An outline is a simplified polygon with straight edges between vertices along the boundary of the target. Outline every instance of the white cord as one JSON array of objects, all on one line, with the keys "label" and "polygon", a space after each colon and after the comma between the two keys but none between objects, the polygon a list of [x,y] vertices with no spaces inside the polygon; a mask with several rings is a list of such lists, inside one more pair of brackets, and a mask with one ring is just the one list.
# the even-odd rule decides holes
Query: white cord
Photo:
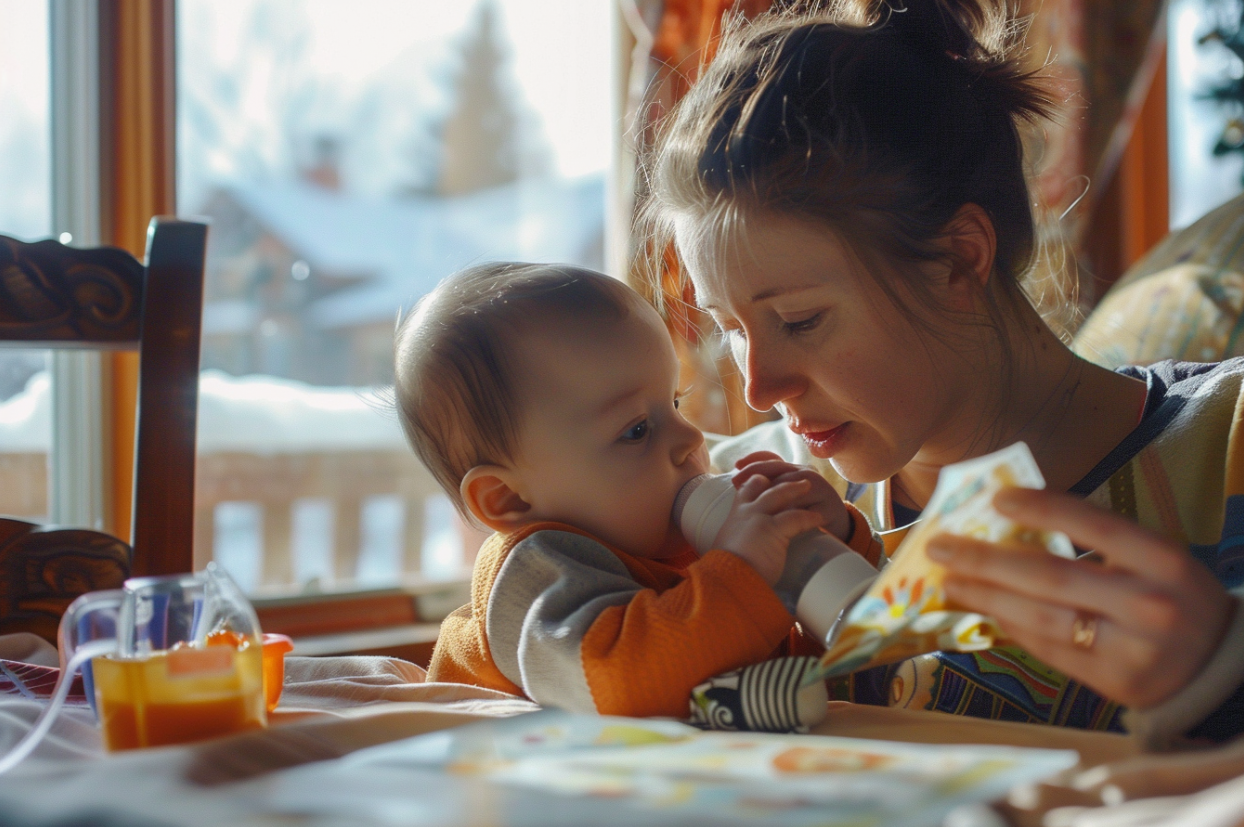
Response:
[{"label": "white cord", "polygon": [[116,639],[100,639],[82,643],[61,672],[49,703],[36,720],[32,728],[16,745],[9,753],[0,758],[0,774],[7,772],[27,757],[45,736],[50,729],[56,714],[65,701],[74,676],[83,663],[93,658],[113,653],[116,649]]}]

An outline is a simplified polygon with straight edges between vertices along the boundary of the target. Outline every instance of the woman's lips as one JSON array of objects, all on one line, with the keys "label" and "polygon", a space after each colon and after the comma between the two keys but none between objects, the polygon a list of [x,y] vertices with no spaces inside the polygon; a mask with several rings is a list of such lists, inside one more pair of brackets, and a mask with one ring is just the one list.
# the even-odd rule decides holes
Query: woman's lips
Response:
[{"label": "woman's lips", "polygon": [[845,432],[850,423],[848,422],[829,430],[815,431],[804,431],[800,433],[812,453],[819,458],[828,459],[838,450],[844,438]]}]

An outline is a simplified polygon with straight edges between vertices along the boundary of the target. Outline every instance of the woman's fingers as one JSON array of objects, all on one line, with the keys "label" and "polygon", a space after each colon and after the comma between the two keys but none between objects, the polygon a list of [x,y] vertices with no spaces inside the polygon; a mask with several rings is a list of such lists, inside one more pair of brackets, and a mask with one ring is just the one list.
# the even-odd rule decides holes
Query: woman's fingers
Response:
[{"label": "woman's fingers", "polygon": [[1098,551],[1111,565],[1139,573],[1146,577],[1167,580],[1182,576],[1188,563],[1194,562],[1185,548],[1145,529],[1126,518],[1070,495],[1046,490],[1009,488],[997,493],[993,502],[999,512],[1025,526],[1063,532],[1079,547]]},{"label": "woman's fingers", "polygon": [[1041,661],[1053,665],[1106,696],[1138,706],[1149,706],[1173,694],[1181,688],[1193,663],[1183,664],[1164,651],[1156,638],[1104,616],[1020,594],[1001,592],[990,584],[957,577],[945,583],[947,597],[953,601],[994,618],[1004,633]]},{"label": "woman's fingers", "polygon": [[1170,625],[1178,608],[1163,591],[1149,588],[1130,573],[1111,569],[1086,561],[1066,560],[1035,546],[1016,546],[1002,549],[981,540],[946,534],[931,539],[928,549],[930,557],[945,566],[952,574],[989,584],[1001,594],[1030,596],[1044,602],[1127,620],[1129,624],[1150,628],[1164,628]]}]

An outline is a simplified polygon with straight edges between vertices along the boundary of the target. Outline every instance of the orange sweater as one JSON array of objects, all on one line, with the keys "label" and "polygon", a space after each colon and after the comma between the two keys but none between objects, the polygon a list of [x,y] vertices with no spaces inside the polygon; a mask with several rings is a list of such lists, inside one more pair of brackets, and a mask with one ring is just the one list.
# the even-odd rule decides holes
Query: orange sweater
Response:
[{"label": "orange sweater", "polygon": [[[803,634],[777,594],[743,559],[725,551],[713,551],[701,558],[686,544],[677,555],[661,560],[643,559],[609,547],[585,532],[565,524],[541,523],[510,534],[494,534],[479,552],[473,575],[471,603],[453,612],[442,624],[427,680],[470,683],[524,696],[546,705],[618,715],[686,717],[691,689],[711,676],[780,654],[817,654],[821,644]],[[881,552],[863,517],[851,509],[857,524],[851,545],[875,563]]]}]

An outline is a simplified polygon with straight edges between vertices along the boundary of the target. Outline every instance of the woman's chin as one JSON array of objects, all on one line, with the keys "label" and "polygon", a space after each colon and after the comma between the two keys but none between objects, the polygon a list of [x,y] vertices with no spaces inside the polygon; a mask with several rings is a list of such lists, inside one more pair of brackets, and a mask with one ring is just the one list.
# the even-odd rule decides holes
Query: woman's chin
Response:
[{"label": "woman's chin", "polygon": [[830,464],[841,478],[851,483],[862,484],[877,483],[889,478],[900,469],[890,470],[878,467],[875,462],[861,461],[850,452],[841,452],[829,459]]}]

